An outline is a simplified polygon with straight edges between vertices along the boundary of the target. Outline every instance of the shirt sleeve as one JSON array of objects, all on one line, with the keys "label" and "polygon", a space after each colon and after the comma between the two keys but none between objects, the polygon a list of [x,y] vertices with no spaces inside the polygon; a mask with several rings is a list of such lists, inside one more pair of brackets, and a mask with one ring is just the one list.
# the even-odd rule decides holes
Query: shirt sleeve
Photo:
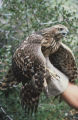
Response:
[{"label": "shirt sleeve", "polygon": [[50,80],[48,77],[46,81],[45,79],[44,86],[44,93],[45,93],[47,97],[60,95],[60,94],[64,92],[68,86],[69,81],[68,77],[61,72],[55,68],[53,69],[55,70],[50,73],[52,76],[52,77]]}]

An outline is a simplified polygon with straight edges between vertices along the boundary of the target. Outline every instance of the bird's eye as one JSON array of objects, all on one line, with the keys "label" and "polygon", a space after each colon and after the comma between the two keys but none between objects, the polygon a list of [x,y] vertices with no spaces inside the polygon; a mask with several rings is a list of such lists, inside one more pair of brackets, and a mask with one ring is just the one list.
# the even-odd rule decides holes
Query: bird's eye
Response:
[{"label": "bird's eye", "polygon": [[60,31],[64,30],[62,29],[64,28],[59,28]]}]

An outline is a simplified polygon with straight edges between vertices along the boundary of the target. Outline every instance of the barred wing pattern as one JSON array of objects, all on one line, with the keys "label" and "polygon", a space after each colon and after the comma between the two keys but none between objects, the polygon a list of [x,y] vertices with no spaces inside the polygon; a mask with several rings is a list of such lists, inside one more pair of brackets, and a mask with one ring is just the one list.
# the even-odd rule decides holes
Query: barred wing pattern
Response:
[{"label": "barred wing pattern", "polygon": [[69,78],[70,82],[75,82],[75,78],[76,80],[78,76],[78,72],[76,64],[75,58],[72,52],[65,44],[61,43],[60,47],[59,47],[58,51],[53,54],[51,54],[49,58],[51,62],[51,64],[52,64],[57,68]]}]

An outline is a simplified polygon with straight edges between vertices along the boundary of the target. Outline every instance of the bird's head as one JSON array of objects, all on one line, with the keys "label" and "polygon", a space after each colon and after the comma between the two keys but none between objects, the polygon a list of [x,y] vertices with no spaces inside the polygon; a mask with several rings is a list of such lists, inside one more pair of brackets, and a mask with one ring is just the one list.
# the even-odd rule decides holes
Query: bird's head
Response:
[{"label": "bird's head", "polygon": [[49,39],[53,38],[59,41],[60,39],[66,36],[69,32],[68,28],[66,26],[59,24],[57,25],[55,25],[51,27],[47,28],[44,29],[40,31],[41,35],[42,35],[46,38],[48,39],[49,37]]},{"label": "bird's head", "polygon": [[45,29],[41,31],[41,35],[45,38],[43,42],[42,43],[42,50],[43,52],[50,51],[54,52],[59,48],[61,40],[63,37],[67,37],[66,36],[69,32],[67,28],[68,27],[63,26],[65,25],[58,24],[60,25],[55,25],[51,27]]},{"label": "bird's head", "polygon": [[59,24],[60,25],[56,25],[52,27],[51,26],[52,31],[51,29],[52,35],[56,40],[60,40],[61,38],[66,37],[66,36],[69,32],[68,28],[66,26]]}]

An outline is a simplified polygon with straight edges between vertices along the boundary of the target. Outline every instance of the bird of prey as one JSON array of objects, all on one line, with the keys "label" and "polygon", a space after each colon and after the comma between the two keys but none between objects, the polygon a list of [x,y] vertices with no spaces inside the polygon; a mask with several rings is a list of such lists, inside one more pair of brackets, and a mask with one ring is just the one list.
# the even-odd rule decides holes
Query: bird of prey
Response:
[{"label": "bird of prey", "polygon": [[[16,50],[13,56],[12,61],[12,65],[9,70],[4,80],[1,84],[0,82],[0,89],[3,90],[7,88],[17,84],[21,82],[22,83],[21,94],[21,101],[24,108],[29,112],[36,112],[37,110],[40,94],[41,94],[45,86],[48,86],[51,81],[53,79],[58,79],[59,75],[60,71],[61,72],[61,76],[65,74],[69,79],[74,78],[75,78],[76,74],[76,67],[75,60],[71,52],[66,46],[62,44],[61,39],[67,35],[68,31],[67,27],[64,27],[66,26],[59,24],[61,25],[56,25],[39,31],[27,37]],[[54,68],[55,72],[52,72]],[[58,68],[58,70],[55,69]],[[58,73],[58,78],[57,76]],[[68,66],[69,64],[69,68]],[[50,82],[48,82],[49,80]]]}]

